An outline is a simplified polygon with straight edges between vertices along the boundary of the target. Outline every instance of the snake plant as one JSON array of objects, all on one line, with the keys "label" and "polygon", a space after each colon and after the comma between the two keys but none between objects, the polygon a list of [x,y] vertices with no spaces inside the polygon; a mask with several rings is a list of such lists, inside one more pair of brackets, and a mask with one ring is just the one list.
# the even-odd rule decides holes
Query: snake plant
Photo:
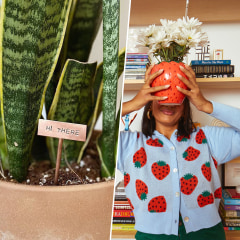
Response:
[{"label": "snake plant", "polygon": [[[116,143],[118,128],[116,112],[116,105],[117,83],[120,75],[123,70],[125,51],[119,51],[119,8],[120,0],[14,0],[3,0],[1,11],[0,34],[0,88],[1,104],[0,149],[3,166],[9,169],[12,176],[20,182],[26,178],[29,165],[31,161],[31,153],[39,118],[41,118],[44,103],[48,112],[48,119],[67,122],[86,124],[88,128],[88,135],[85,143],[64,140],[65,149],[62,155],[67,157],[68,161],[80,161],[86,147],[99,114],[103,110],[103,129],[98,148],[102,163],[102,176],[113,176],[115,165],[115,147]],[[103,18],[103,51],[103,63],[88,63],[88,56]],[[47,143],[51,160],[54,164],[56,158],[57,144],[56,140],[48,138]]]}]

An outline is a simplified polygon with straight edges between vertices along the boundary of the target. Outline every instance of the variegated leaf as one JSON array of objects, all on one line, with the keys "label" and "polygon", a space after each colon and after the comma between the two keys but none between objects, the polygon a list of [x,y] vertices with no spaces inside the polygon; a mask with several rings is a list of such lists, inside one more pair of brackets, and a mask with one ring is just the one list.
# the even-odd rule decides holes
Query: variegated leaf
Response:
[{"label": "variegated leaf", "polygon": [[10,171],[14,178],[21,182],[26,177],[30,156],[32,142],[37,127],[37,123],[42,111],[43,102],[46,89],[55,68],[63,41],[64,36],[71,4],[71,0],[4,0],[2,3],[0,41],[1,45],[0,68],[1,98],[3,122],[6,134],[7,147],[9,159]]},{"label": "variegated leaf", "polygon": [[[57,121],[74,123],[85,124],[87,125],[92,114],[93,110],[93,85],[96,69],[97,63],[83,63],[73,60],[67,60],[59,82],[55,96],[49,114],[49,119]],[[64,140],[63,144],[62,161],[66,156],[66,160],[70,162],[77,161],[81,146],[84,143],[76,141]],[[53,163],[56,161],[58,141],[57,139],[47,138],[48,146],[50,150],[50,156]]]}]

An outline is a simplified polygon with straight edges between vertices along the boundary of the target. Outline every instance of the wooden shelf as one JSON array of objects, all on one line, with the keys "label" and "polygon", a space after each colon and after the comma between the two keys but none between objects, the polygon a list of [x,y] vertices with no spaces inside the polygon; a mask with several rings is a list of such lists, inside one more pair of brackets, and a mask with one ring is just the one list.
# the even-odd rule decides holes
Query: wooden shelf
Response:
[{"label": "wooden shelf", "polygon": [[[125,231],[113,230],[112,233],[112,238],[111,238],[112,240],[117,239],[135,239],[134,237],[136,233],[136,231]],[[225,231],[226,235],[226,240],[240,240],[240,231]]]},{"label": "wooden shelf", "polygon": [[[240,77],[234,77],[232,78],[197,78],[197,81],[200,87],[203,88],[240,88]],[[144,80],[125,80],[124,83],[124,91],[132,91],[139,90],[142,86],[144,84]]]},{"label": "wooden shelf", "polygon": [[[172,20],[176,20],[178,18],[182,18],[185,14],[186,1],[184,0],[178,1],[180,0],[157,1],[155,0],[131,0],[130,26],[141,26],[153,24],[160,24],[159,20],[164,18]],[[229,1],[221,0],[207,0],[195,1],[193,0],[189,2],[188,16],[198,18],[202,22],[214,23],[219,22],[240,22],[240,16],[239,12],[240,6],[240,0],[227,0]]]}]

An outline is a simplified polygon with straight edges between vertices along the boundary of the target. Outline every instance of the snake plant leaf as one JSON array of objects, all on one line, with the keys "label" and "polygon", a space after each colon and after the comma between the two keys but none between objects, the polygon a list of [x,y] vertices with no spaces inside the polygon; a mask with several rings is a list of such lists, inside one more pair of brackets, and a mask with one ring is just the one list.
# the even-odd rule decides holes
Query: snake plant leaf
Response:
[{"label": "snake plant leaf", "polygon": [[[67,60],[61,76],[53,102],[49,114],[48,118],[51,120],[74,123],[84,124],[88,124],[90,116],[92,115],[93,109],[93,84],[96,71],[97,63],[83,63],[73,60]],[[66,157],[67,161],[71,162],[73,161],[77,161],[81,145],[83,145],[83,142],[74,141],[68,140],[64,140],[63,144],[62,161]],[[57,152],[58,140],[53,138],[48,138],[47,143],[50,150],[50,155],[52,163],[54,164],[57,156]]]},{"label": "snake plant leaf", "polygon": [[30,157],[31,148],[37,125],[38,120],[41,115],[46,89],[55,68],[61,49],[66,28],[72,0],[4,0],[2,6],[0,32],[0,47],[1,51],[0,62],[0,75],[1,107],[3,120],[3,124],[6,136],[6,142],[9,160],[10,172],[15,179],[21,181],[26,178]]},{"label": "snake plant leaf", "polygon": [[73,59],[83,62],[87,61],[94,41],[99,29],[102,19],[102,0],[77,0],[76,6],[69,35],[68,42],[68,46],[67,57]]},{"label": "snake plant leaf", "polygon": [[6,144],[5,140],[5,136],[3,126],[2,118],[0,115],[0,152],[1,160],[3,168],[3,169],[7,169],[9,168],[8,159]]},{"label": "snake plant leaf", "polygon": [[50,83],[46,95],[46,109],[48,113],[52,103],[57,85],[62,71],[67,59],[73,59],[77,60],[81,62],[86,62],[89,57],[93,43],[99,30],[100,24],[102,20],[102,0],[73,0],[72,3],[66,32],[63,45],[57,66],[54,73],[53,78]]},{"label": "snake plant leaf", "polygon": [[[95,98],[94,105],[94,110],[93,115],[91,118],[91,120],[88,132],[87,138],[82,147],[78,158],[78,162],[79,164],[83,156],[83,154],[89,142],[93,132],[95,124],[99,117],[102,110],[102,100],[103,80],[103,62],[99,64],[97,68],[97,71],[94,83],[94,94]],[[119,55],[119,61],[118,78],[120,77],[124,69],[125,55],[125,48],[124,48],[120,50]]]},{"label": "snake plant leaf", "polygon": [[103,131],[99,143],[100,157],[102,157],[102,177],[114,175],[115,163],[115,156],[114,152],[116,137],[115,139],[116,116],[117,87],[118,81],[118,60],[119,38],[119,26],[120,4],[120,0],[114,0],[110,1],[106,0],[103,0],[103,98],[102,102],[103,112]]}]

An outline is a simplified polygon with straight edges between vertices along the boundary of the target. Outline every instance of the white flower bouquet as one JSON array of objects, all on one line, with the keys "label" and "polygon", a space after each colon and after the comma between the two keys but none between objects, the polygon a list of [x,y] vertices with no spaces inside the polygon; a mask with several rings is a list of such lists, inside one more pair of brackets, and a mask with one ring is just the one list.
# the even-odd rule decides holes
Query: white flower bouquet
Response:
[{"label": "white flower bouquet", "polygon": [[168,61],[166,62],[174,61],[179,62],[183,61],[184,56],[189,52],[190,48],[198,46],[204,46],[207,42],[207,37],[206,33],[201,30],[201,23],[198,19],[192,18],[188,18],[183,17],[183,19],[177,19],[177,21],[174,21],[163,19],[160,20],[161,26],[150,25],[147,29],[141,29],[137,39],[138,46],[149,47],[149,53],[151,53],[160,61]]}]

